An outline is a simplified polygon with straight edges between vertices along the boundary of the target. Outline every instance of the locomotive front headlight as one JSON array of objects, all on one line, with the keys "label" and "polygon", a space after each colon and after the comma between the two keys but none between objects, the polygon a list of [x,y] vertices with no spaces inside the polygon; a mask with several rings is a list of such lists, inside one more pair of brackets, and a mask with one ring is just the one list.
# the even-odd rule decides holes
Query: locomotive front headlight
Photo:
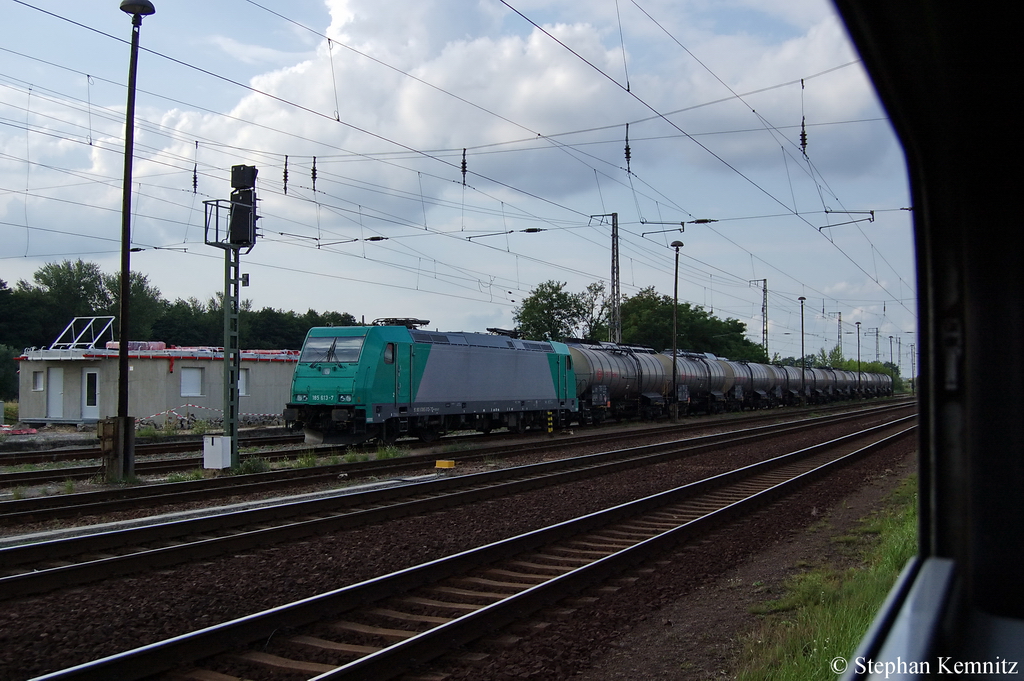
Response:
[{"label": "locomotive front headlight", "polygon": [[346,394],[338,394],[338,403],[350,403],[354,401],[352,395]]},{"label": "locomotive front headlight", "polygon": [[300,402],[307,402],[308,400],[308,395],[306,394],[296,394],[294,395],[294,399],[293,401],[297,403]]}]

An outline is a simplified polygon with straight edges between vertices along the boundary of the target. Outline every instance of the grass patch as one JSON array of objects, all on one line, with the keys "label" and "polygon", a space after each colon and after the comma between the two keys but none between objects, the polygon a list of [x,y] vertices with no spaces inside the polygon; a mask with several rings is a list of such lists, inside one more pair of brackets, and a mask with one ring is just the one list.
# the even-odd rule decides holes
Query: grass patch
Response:
[{"label": "grass patch", "polygon": [[137,438],[153,438],[157,437],[160,433],[155,426],[148,425],[137,430],[136,435]]},{"label": "grass patch", "polygon": [[259,457],[250,457],[241,461],[238,467],[232,470],[233,473],[241,475],[261,473],[271,470],[271,464],[269,460]]},{"label": "grass patch", "polygon": [[369,460],[369,455],[365,453],[355,452],[349,452],[344,455],[343,459],[345,463],[350,463],[365,462]]},{"label": "grass patch", "polygon": [[402,455],[402,451],[397,446],[391,445],[383,446],[377,448],[374,459],[379,460],[384,460],[395,459]]},{"label": "grass patch", "polygon": [[167,477],[167,482],[173,483],[178,482],[183,482],[200,480],[204,479],[205,475],[203,469],[193,469],[185,472],[172,472]]},{"label": "grass patch", "polygon": [[310,468],[318,466],[318,456],[314,453],[308,453],[298,456],[293,462],[293,468]]},{"label": "grass patch", "polygon": [[753,611],[764,616],[764,622],[758,629],[744,638],[739,670],[736,678],[740,681],[832,681],[837,677],[830,667],[831,660],[837,657],[850,658],[900,572],[917,550],[916,476],[910,476],[887,500],[883,509],[864,519],[856,533],[838,538],[846,546],[859,545],[863,565],[843,570],[827,567],[816,568],[791,580],[783,597],[760,605]]}]

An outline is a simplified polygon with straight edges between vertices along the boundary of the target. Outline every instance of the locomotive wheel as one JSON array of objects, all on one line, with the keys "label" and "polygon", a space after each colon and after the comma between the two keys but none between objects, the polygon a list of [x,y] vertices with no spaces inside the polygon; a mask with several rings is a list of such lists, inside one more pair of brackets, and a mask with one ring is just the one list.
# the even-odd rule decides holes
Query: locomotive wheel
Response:
[{"label": "locomotive wheel", "polygon": [[417,434],[420,440],[425,443],[430,443],[439,439],[439,434],[436,428],[432,427],[426,427],[418,430]]}]

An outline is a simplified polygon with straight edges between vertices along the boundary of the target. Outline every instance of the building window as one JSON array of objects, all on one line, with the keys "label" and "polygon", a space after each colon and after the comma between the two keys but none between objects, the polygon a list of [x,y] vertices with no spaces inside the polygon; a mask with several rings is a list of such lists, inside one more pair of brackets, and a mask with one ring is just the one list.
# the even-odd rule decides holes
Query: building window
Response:
[{"label": "building window", "polygon": [[250,369],[246,368],[240,368],[238,375],[238,389],[240,397],[249,395],[249,373]]},{"label": "building window", "polygon": [[180,373],[181,379],[181,397],[203,396],[203,368],[198,368],[186,367],[181,369]]},{"label": "building window", "polygon": [[32,391],[44,391],[44,371],[32,371]]}]

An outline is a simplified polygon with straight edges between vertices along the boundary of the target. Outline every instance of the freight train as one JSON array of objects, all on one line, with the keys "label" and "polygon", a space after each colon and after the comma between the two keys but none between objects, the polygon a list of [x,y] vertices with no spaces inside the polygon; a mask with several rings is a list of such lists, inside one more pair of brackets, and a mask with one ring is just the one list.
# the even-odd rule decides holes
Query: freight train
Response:
[{"label": "freight train", "polygon": [[307,443],[355,444],[370,440],[389,443],[404,435],[430,441],[455,429],[488,432],[499,427],[522,433],[525,429],[599,423],[606,420],[637,417],[651,419],[667,415],[673,407],[681,414],[696,412],[713,413],[892,394],[892,381],[889,375],[816,368],[807,370],[722,359],[707,354],[677,353],[673,378],[673,357],[647,348],[604,343],[532,341],[494,334],[432,332],[415,328],[417,320],[390,320],[370,326],[312,328],[307,335],[293,377],[290,399],[282,415],[291,428],[305,431]]}]

